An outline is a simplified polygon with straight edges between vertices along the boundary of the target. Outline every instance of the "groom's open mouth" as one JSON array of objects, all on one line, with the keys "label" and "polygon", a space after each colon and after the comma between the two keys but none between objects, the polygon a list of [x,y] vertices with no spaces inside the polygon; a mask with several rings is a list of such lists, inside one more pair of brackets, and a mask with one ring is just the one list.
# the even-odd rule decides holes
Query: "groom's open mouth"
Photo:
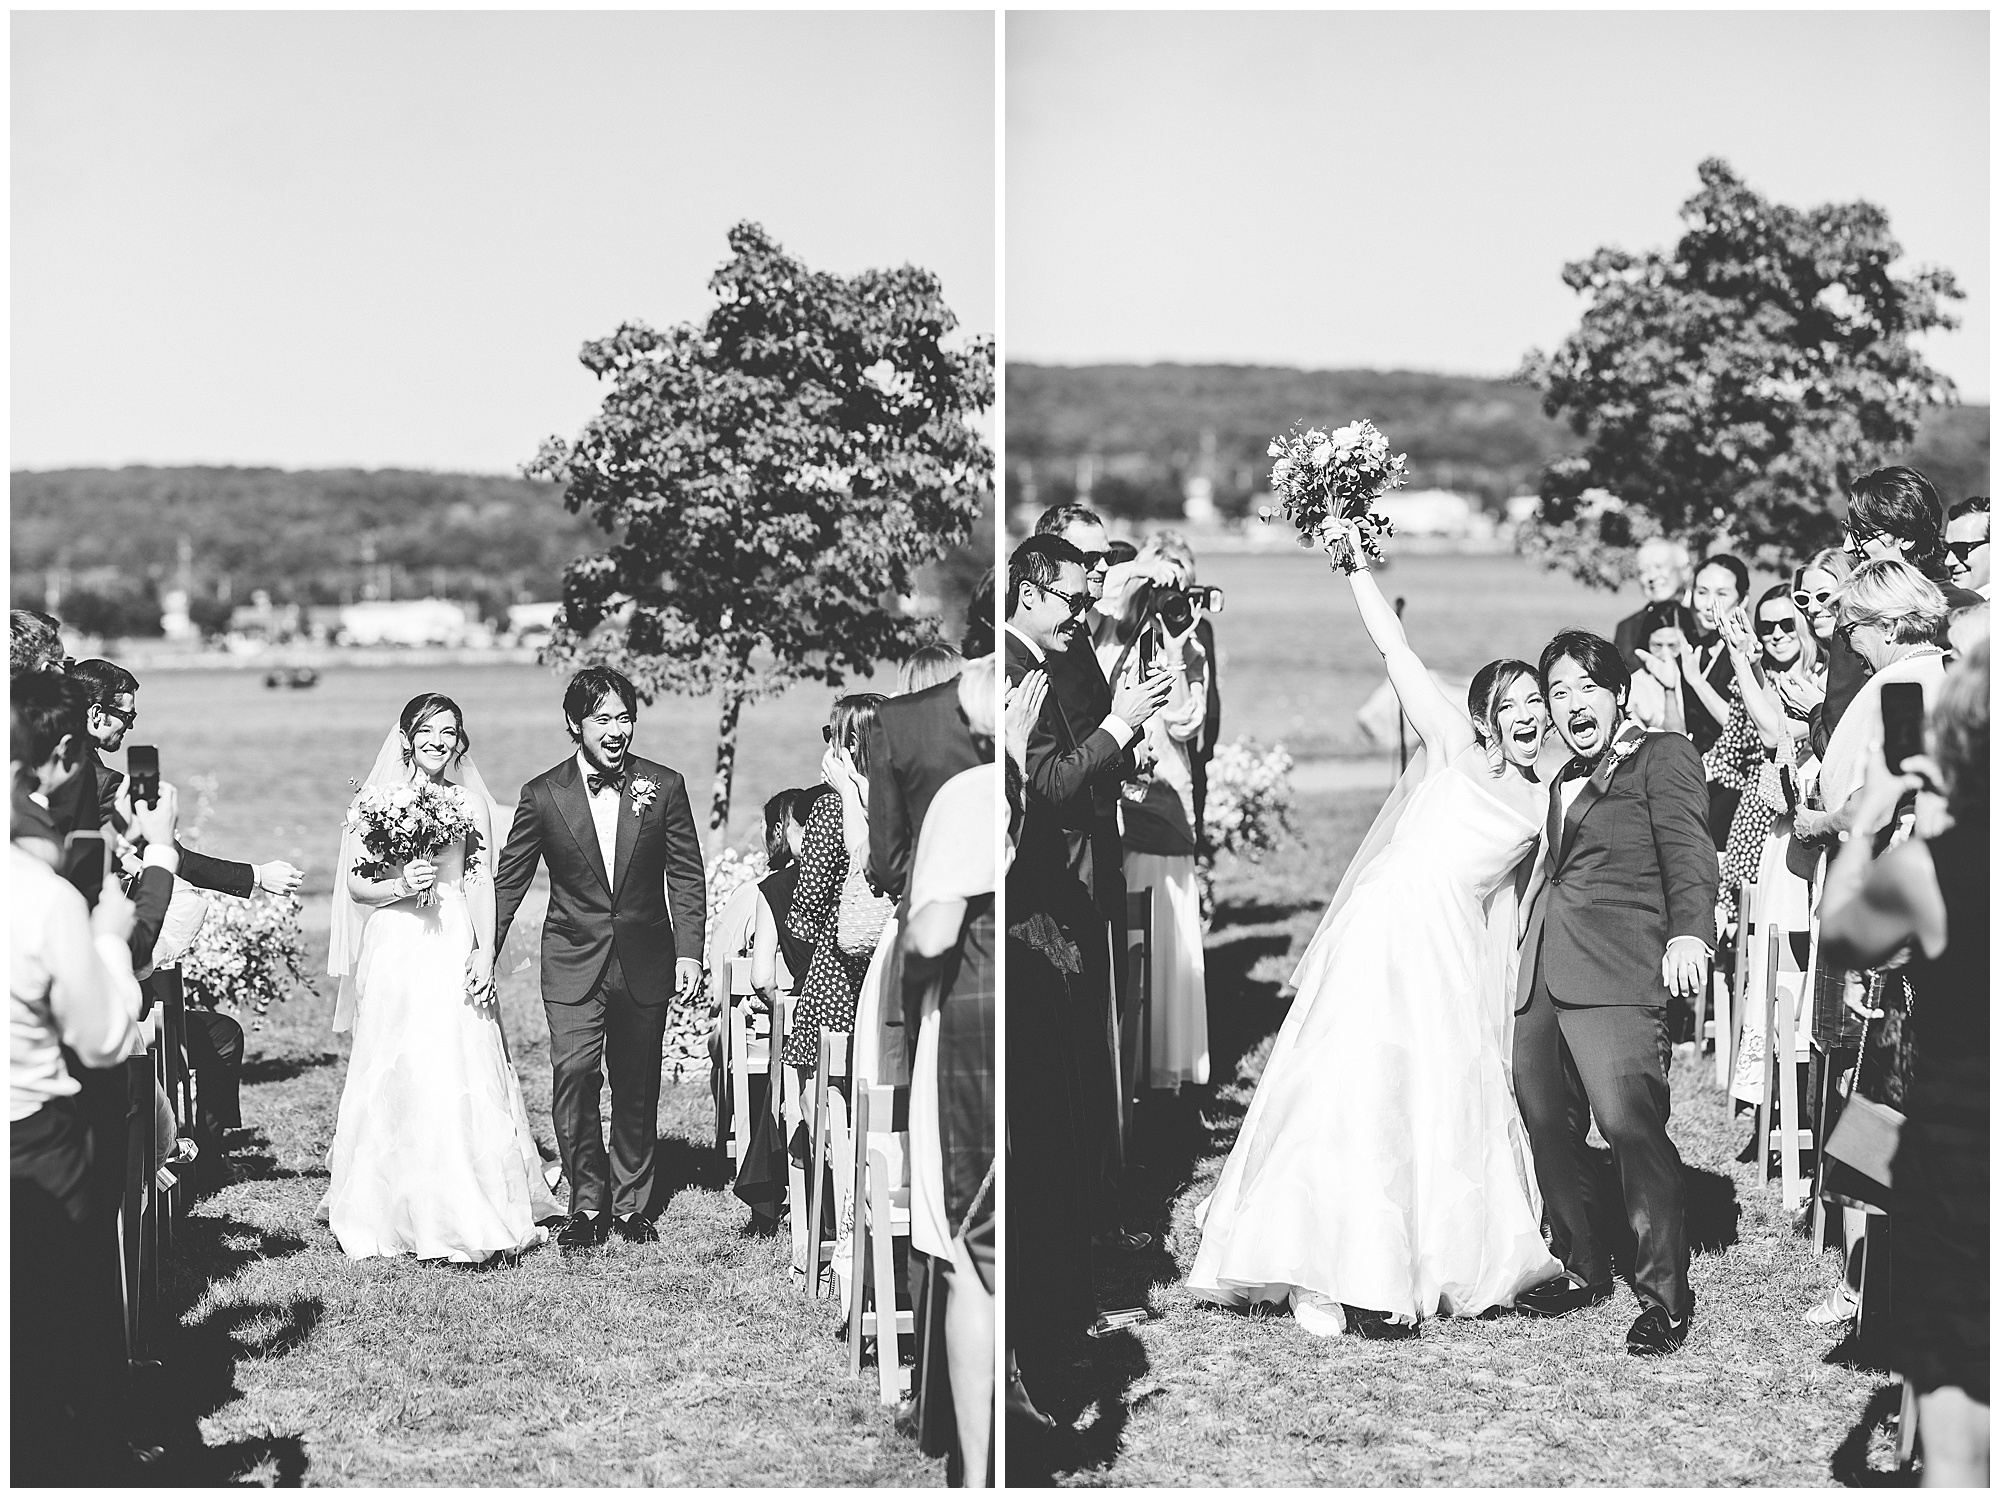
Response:
[{"label": "groom's open mouth", "polygon": [[1594,739],[1598,731],[1598,725],[1595,715],[1586,713],[1574,716],[1569,720],[1568,727],[1569,735],[1573,740],[1582,741]]}]

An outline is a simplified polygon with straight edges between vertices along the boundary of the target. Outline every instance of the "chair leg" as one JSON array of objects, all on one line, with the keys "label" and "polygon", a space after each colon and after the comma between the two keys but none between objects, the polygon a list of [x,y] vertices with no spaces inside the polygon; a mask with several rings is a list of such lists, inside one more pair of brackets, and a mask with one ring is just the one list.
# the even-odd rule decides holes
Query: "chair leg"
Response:
[{"label": "chair leg", "polygon": [[[895,1405],[900,1398],[900,1344],[893,1248],[894,1237],[891,1196],[886,1159],[878,1152],[870,1152],[870,1202],[876,1221],[873,1243],[876,1312],[875,1319],[880,1399],[884,1405]],[[862,1213],[857,1202],[857,1226]]]},{"label": "chair leg", "polygon": [[821,1278],[825,1257],[823,1226],[826,1201],[826,1160],[829,1106],[827,1068],[827,1050],[823,1042],[819,1069],[815,1076],[813,1113],[809,1221],[807,1232],[809,1248],[807,1268],[809,1294],[816,1299],[823,1297]]},{"label": "chair leg", "polygon": [[[850,1233],[848,1331],[849,1376],[859,1379],[862,1367],[864,1330],[869,1300],[867,1281],[869,1243],[872,1235],[886,1229],[886,1225],[877,1220],[871,1224],[870,1215],[864,1208],[871,1155],[862,1148],[855,1149],[855,1164],[853,1225]],[[866,1141],[870,1114],[870,1088],[856,1088],[854,1105],[856,1141]],[[875,1288],[878,1299],[881,1287]]]},{"label": "chair leg", "polygon": [[1713,1021],[1715,1040],[1715,1072],[1717,1086],[1727,1094],[1732,1084],[1735,1037],[1734,1021],[1727,974],[1715,972],[1711,977],[1714,1016]]},{"label": "chair leg", "polygon": [[1901,1378],[1901,1402],[1898,1423],[1898,1469],[1905,1472],[1909,1471],[1915,1459],[1919,1411],[1917,1392],[1908,1377]]}]

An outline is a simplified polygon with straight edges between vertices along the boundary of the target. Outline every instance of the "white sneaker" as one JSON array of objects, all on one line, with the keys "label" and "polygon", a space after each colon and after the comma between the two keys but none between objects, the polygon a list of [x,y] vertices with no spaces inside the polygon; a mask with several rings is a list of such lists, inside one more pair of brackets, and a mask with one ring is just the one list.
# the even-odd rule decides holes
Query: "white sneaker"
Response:
[{"label": "white sneaker", "polygon": [[1853,1291],[1843,1284],[1814,1306],[1804,1313],[1803,1320],[1810,1325],[1830,1326],[1854,1320],[1858,1312],[1858,1300]]}]

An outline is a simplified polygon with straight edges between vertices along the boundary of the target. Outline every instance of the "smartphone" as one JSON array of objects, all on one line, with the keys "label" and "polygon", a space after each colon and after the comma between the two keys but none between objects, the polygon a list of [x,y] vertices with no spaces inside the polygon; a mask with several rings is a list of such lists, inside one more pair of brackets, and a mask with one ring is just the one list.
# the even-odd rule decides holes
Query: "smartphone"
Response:
[{"label": "smartphone", "polygon": [[1883,752],[1888,769],[1893,773],[1900,773],[1905,759],[1924,753],[1925,696],[1919,683],[1911,682],[1895,682],[1883,685],[1881,692],[1881,709],[1884,733]]},{"label": "smartphone", "polygon": [[65,838],[64,875],[83,896],[92,909],[99,899],[109,866],[109,842],[105,832],[95,829],[71,831]]},{"label": "smartphone", "polygon": [[158,749],[153,745],[134,745],[127,750],[127,768],[133,803],[152,807],[157,805],[160,792],[160,770]]}]

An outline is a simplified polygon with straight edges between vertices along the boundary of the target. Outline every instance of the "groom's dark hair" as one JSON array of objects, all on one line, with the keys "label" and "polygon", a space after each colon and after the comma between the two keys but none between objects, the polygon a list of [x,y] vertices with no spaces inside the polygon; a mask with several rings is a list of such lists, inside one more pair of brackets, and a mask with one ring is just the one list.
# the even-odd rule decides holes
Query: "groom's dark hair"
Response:
[{"label": "groom's dark hair", "polygon": [[626,676],[608,667],[590,667],[578,672],[572,679],[565,693],[563,709],[566,720],[573,725],[580,725],[608,696],[617,695],[628,714],[637,715],[637,694],[632,682]]},{"label": "groom's dark hair", "polygon": [[1549,689],[1550,674],[1555,663],[1564,658],[1575,660],[1590,679],[1615,696],[1621,696],[1630,688],[1631,674],[1622,657],[1613,643],[1587,631],[1572,629],[1559,632],[1541,652],[1538,664],[1538,675],[1545,695]]}]

